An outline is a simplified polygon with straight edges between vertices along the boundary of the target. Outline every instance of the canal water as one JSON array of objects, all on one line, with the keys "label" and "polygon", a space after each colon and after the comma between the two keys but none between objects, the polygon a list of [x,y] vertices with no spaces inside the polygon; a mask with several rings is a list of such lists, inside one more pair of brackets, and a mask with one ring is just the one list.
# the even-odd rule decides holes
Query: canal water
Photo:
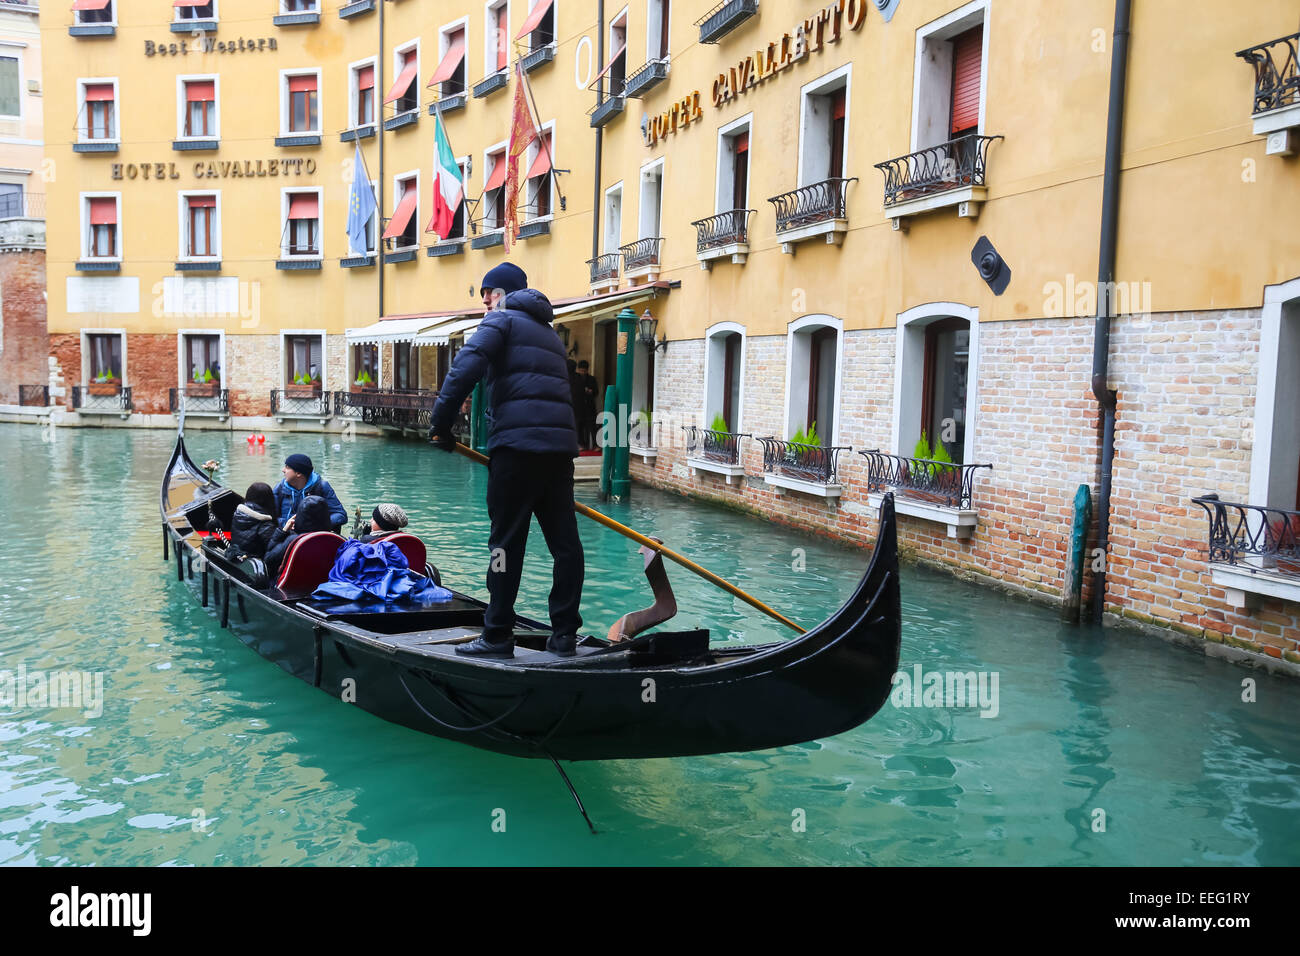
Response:
[{"label": "canal water", "polygon": [[[0,864],[725,864],[1300,865],[1300,740],[1295,721],[1300,685],[1123,632],[1062,628],[1049,610],[925,570],[904,569],[903,673],[976,672],[987,680],[985,706],[913,707],[925,698],[902,693],[868,724],[834,738],[765,752],[662,760],[570,764],[568,769],[601,833],[591,837],[550,763],[502,757],[397,727],[325,696],[245,648],[194,602],[162,560],[157,488],[173,442],[166,432],[0,426],[0,671],[102,673],[102,712],[0,705]],[[241,490],[252,480],[272,480],[288,452],[308,453],[350,509],[389,500],[403,504],[449,584],[478,591],[486,563],[485,470],[415,442],[272,434],[260,455],[239,435],[193,432],[191,457],[222,461],[220,477]],[[637,485],[630,504],[600,506],[619,520],[665,541],[807,626],[823,618],[847,595],[865,565],[866,553]],[[618,615],[650,603],[633,544],[580,518],[589,571],[582,608],[589,630],[602,633]],[[708,626],[719,643],[786,639],[781,627],[670,563],[683,626]],[[550,571],[535,528],[520,609],[543,618]]]}]

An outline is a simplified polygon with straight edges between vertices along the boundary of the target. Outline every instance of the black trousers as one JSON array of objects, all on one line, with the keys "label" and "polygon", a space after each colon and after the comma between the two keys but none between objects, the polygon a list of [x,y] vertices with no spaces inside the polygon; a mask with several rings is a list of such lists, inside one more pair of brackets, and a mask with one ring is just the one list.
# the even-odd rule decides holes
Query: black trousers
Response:
[{"label": "black trousers", "polygon": [[485,615],[484,638],[495,643],[509,640],[515,621],[514,605],[518,594],[526,545],[532,518],[535,514],[554,562],[553,581],[548,604],[552,633],[556,636],[576,634],[582,622],[579,610],[585,570],[584,557],[574,510],[572,458],[565,454],[537,454],[497,448],[490,457],[487,503],[491,526],[489,538],[490,557],[487,578],[489,605]]}]

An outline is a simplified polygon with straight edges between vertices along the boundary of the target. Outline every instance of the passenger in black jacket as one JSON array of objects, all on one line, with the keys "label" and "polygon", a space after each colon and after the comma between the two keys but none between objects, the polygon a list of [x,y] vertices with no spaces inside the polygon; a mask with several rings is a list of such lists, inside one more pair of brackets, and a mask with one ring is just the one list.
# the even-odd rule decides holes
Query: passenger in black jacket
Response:
[{"label": "passenger in black jacket", "polygon": [[290,547],[297,538],[308,533],[332,530],[330,507],[326,499],[318,496],[307,496],[301,501],[295,514],[288,521],[283,528],[277,528],[272,535],[265,558],[268,573],[273,576],[277,574]]},{"label": "passenger in black jacket", "polygon": [[235,548],[249,557],[264,558],[275,530],[275,501],[271,487],[262,481],[248,486],[244,502],[237,507],[232,522],[231,538]]}]

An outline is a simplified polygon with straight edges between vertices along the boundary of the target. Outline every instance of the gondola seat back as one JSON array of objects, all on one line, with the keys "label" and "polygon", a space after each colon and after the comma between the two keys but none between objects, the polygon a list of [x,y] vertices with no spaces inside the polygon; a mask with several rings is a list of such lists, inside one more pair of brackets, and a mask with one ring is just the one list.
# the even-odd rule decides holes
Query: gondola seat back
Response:
[{"label": "gondola seat back", "polygon": [[426,548],[422,541],[415,535],[403,532],[397,532],[379,539],[393,544],[401,551],[406,558],[410,569],[417,574],[424,573],[427,560],[427,553]]},{"label": "gondola seat back", "polygon": [[327,580],[340,548],[345,540],[339,535],[325,531],[303,534],[293,541],[284,559],[276,585],[282,592],[291,593],[310,592]]}]

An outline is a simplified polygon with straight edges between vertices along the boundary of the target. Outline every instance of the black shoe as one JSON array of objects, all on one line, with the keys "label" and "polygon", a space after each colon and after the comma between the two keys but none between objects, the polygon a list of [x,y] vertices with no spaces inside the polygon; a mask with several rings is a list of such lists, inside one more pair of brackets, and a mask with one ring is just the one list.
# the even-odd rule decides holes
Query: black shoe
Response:
[{"label": "black shoe", "polygon": [[576,655],[576,635],[571,635],[557,636],[553,635],[549,637],[546,646],[547,651],[561,657],[568,657]]},{"label": "black shoe", "polygon": [[473,641],[455,646],[456,654],[489,657],[510,658],[514,657],[514,641],[510,639],[503,642],[491,642],[481,635]]}]

